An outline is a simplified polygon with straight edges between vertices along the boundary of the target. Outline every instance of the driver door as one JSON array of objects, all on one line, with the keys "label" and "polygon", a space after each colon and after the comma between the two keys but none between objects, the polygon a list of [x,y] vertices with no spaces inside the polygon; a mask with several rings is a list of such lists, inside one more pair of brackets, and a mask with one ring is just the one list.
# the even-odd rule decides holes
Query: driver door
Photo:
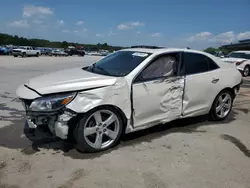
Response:
[{"label": "driver door", "polygon": [[151,124],[164,123],[176,119],[180,117],[182,112],[182,102],[184,87],[184,77],[179,74],[181,63],[181,53],[172,53],[159,56],[153,60],[143,69],[135,79],[132,86],[133,92],[133,117],[134,127],[138,127]]}]

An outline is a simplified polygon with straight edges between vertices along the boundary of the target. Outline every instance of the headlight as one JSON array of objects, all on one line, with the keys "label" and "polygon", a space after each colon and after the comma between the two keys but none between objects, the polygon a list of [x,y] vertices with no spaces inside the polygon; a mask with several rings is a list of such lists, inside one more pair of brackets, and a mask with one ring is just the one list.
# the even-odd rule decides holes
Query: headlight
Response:
[{"label": "headlight", "polygon": [[45,111],[45,112],[58,110],[66,105],[70,102],[72,101],[76,94],[77,93],[72,93],[68,94],[60,94],[46,97],[42,97],[37,99],[32,102],[29,108],[30,111]]}]

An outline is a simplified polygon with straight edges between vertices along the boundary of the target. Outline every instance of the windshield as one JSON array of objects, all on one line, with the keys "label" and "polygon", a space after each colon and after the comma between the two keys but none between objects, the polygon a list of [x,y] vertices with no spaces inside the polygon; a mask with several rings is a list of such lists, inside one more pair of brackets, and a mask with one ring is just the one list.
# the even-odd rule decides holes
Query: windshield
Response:
[{"label": "windshield", "polygon": [[250,59],[250,54],[245,53],[241,52],[233,52],[229,54],[229,57],[238,58]]},{"label": "windshield", "polygon": [[88,67],[87,71],[90,71],[95,73],[118,77],[120,76],[124,76],[128,74],[134,69],[150,55],[152,54],[148,53],[132,51],[119,51],[105,57],[94,64],[92,66]]}]

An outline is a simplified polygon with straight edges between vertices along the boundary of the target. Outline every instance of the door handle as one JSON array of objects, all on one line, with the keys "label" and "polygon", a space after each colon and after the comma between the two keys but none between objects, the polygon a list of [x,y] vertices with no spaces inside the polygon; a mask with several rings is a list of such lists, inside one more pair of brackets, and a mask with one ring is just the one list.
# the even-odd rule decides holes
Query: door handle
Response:
[{"label": "door handle", "polygon": [[212,83],[216,83],[220,80],[218,78],[213,78]]}]

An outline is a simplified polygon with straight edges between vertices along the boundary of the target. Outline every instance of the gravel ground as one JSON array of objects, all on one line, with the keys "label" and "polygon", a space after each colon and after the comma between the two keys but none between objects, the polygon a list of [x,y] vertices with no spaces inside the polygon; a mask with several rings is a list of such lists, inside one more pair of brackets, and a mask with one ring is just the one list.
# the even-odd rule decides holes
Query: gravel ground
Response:
[{"label": "gravel ground", "polygon": [[209,122],[204,116],[190,119],[180,120],[128,135],[123,138],[119,146],[102,153],[90,154],[79,153],[69,144],[61,142],[45,143],[32,143],[24,137],[22,131],[25,121],[23,117],[24,113],[20,103],[16,98],[15,93],[17,86],[29,78],[46,73],[62,69],[86,65],[99,59],[100,57],[88,56],[84,57],[37,57],[24,58],[0,57],[0,188],[84,188],[88,187],[117,188],[138,188],[142,187],[151,188],[199,188],[203,187],[224,188],[250,188],[250,118],[249,114],[250,104],[250,79],[245,79],[240,94],[235,101],[233,111],[228,119],[222,122]]}]

